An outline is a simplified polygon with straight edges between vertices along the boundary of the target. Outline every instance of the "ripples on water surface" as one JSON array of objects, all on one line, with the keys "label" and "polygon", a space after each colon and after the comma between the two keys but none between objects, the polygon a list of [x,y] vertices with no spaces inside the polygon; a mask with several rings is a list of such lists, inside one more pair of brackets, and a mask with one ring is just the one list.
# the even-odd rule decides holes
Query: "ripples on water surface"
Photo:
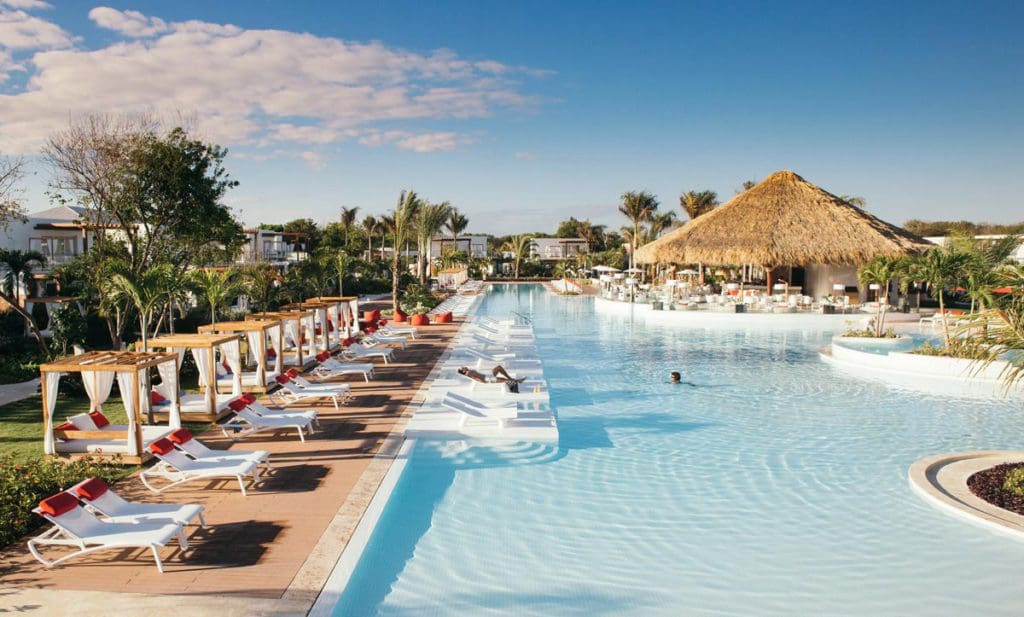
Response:
[{"label": "ripples on water surface", "polygon": [[[498,287],[485,299],[480,312],[501,318],[513,309],[532,313],[559,420],[561,445],[515,444],[495,449],[465,444],[419,444],[337,609],[337,615],[1024,615],[1024,587],[1019,580],[1024,544],[963,523],[930,507],[908,489],[906,471],[917,458],[949,450],[1021,448],[1024,432],[1019,403],[926,396],[843,377],[817,357],[832,333],[794,329],[741,331],[646,327],[626,316],[595,313],[592,300],[555,298],[536,286]],[[670,370],[681,370],[689,386],[667,384]]]}]

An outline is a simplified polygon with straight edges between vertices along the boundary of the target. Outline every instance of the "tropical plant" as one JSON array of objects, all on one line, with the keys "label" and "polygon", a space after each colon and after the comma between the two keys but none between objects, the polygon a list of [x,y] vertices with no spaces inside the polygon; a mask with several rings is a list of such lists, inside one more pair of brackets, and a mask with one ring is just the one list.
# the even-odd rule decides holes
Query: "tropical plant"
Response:
[{"label": "tropical plant", "polygon": [[632,226],[630,258],[630,267],[635,267],[635,256],[638,245],[641,224],[651,220],[659,205],[657,200],[651,193],[644,191],[630,191],[623,194],[621,198],[622,203],[619,207],[619,212],[629,220]]},{"label": "tropical plant", "polygon": [[191,288],[203,301],[210,311],[211,323],[216,324],[217,315],[220,310],[227,306],[228,302],[247,290],[237,270],[231,268],[225,269],[210,269],[199,269],[191,271],[189,278]]},{"label": "tropical plant", "polygon": [[344,231],[344,247],[347,251],[350,247],[350,232],[355,225],[358,212],[360,208],[358,206],[354,207],[346,207],[342,206],[340,214],[340,223]]},{"label": "tropical plant", "polygon": [[362,226],[367,237],[368,259],[372,261],[373,259],[373,239],[378,231],[380,231],[382,227],[380,221],[372,215],[368,215],[363,219]]},{"label": "tropical plant", "polygon": [[333,277],[337,285],[339,296],[344,296],[344,279],[348,274],[353,262],[352,258],[348,253],[343,250],[338,250],[324,256],[325,262],[330,268]]},{"label": "tropical plant", "polygon": [[531,254],[531,250],[534,244],[533,236],[528,234],[523,234],[510,237],[512,238],[502,247],[502,250],[512,254],[514,266],[514,278],[518,280],[520,271],[521,264],[529,259]]},{"label": "tropical plant", "polygon": [[[960,283],[966,272],[971,257],[965,253],[941,247],[936,247],[921,254],[908,258],[905,268],[906,280],[914,280],[926,283],[933,298],[937,300],[940,312],[945,312],[944,293],[947,287],[955,286]],[[948,347],[951,339],[948,319],[943,319],[944,338]]]},{"label": "tropical plant", "polygon": [[41,253],[34,251],[27,251],[0,249],[0,267],[3,271],[0,281],[0,297],[17,313],[24,319],[26,325],[38,344],[42,353],[47,354],[47,345],[33,318],[21,305],[20,296],[23,290],[27,293],[27,285],[36,266],[41,266],[45,264],[45,258]]},{"label": "tropical plant", "polygon": [[241,270],[240,275],[246,293],[260,311],[267,311],[271,309],[275,301],[280,288],[280,277],[276,269],[268,265],[252,265]]},{"label": "tropical plant", "polygon": [[66,355],[71,347],[75,345],[83,344],[86,340],[87,324],[78,306],[73,303],[65,303],[58,307],[52,314],[49,329],[51,333],[53,345],[58,349],[62,355]]},{"label": "tropical plant", "polygon": [[1012,234],[994,240],[977,238],[957,232],[950,240],[951,249],[969,256],[963,277],[960,283],[971,300],[971,313],[978,307],[983,310],[995,303],[993,290],[999,286],[1002,275],[1001,268],[1006,265],[1009,258],[1020,244],[1021,240],[1020,236]]},{"label": "tropical plant", "polygon": [[903,260],[880,256],[861,266],[858,270],[858,281],[862,286],[879,285],[878,297],[879,309],[874,321],[874,336],[881,338],[886,331],[884,325],[889,303],[888,298],[890,283],[903,270]]},{"label": "tropical plant", "polygon": [[451,234],[453,247],[457,247],[457,238],[467,229],[469,222],[468,218],[455,208],[451,208],[448,215],[448,219],[445,225],[446,230]]},{"label": "tropical plant", "polygon": [[866,199],[862,197],[858,196],[844,194],[839,196],[839,199],[849,204],[862,208],[866,206]]},{"label": "tropical plant", "polygon": [[140,274],[136,274],[124,263],[111,264],[107,282],[107,292],[112,299],[123,299],[129,302],[136,310],[139,320],[142,351],[148,348],[149,329],[156,310],[162,306],[166,296],[167,278],[174,276],[174,269],[169,263],[155,264]]},{"label": "tropical plant", "polygon": [[394,211],[387,219],[393,242],[392,269],[392,308],[396,311],[399,307],[399,285],[401,276],[399,248],[409,239],[416,213],[422,203],[414,190],[403,190],[400,195]]},{"label": "tropical plant", "polygon": [[704,191],[688,191],[681,194],[679,199],[681,208],[691,221],[714,209],[718,204],[717,194],[714,191],[706,190]]},{"label": "tropical plant", "polygon": [[416,211],[414,223],[417,246],[417,268],[420,284],[425,285],[427,281],[427,271],[431,260],[432,238],[444,228],[449,221],[452,208],[448,202],[433,204],[424,201]]}]

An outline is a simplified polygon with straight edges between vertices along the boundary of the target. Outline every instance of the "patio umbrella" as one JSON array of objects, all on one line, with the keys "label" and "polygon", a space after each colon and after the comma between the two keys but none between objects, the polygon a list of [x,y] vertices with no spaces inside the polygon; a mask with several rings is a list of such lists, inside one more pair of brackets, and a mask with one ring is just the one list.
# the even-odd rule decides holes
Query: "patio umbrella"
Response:
[{"label": "patio umbrella", "polygon": [[897,257],[926,250],[934,245],[898,227],[885,222],[863,210],[810,183],[791,171],[780,171],[769,176],[759,184],[735,197],[727,203],[638,249],[638,263],[677,263],[756,264],[770,272],[771,268],[788,265],[803,266],[809,264],[854,265],[865,263],[878,256]]}]

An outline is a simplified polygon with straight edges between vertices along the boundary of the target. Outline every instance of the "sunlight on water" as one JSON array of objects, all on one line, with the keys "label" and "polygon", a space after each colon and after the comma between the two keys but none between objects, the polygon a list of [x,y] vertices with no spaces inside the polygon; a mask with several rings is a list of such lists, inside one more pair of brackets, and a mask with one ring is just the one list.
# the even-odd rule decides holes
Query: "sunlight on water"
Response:
[{"label": "sunlight on water", "polygon": [[[906,469],[919,457],[952,450],[1018,448],[1024,443],[1024,426],[1018,405],[1000,401],[976,402],[908,393],[842,376],[817,357],[832,333],[798,329],[741,331],[646,327],[625,316],[596,314],[592,299],[553,297],[537,286],[498,287],[482,302],[481,313],[503,318],[513,309],[533,315],[560,427],[560,446],[520,444],[489,448],[460,443],[419,444],[336,611],[337,615],[993,615],[1024,615],[1024,589],[1016,575],[1024,558],[1024,545],[940,513],[910,492]],[[667,384],[670,370],[683,371],[685,385]]]}]

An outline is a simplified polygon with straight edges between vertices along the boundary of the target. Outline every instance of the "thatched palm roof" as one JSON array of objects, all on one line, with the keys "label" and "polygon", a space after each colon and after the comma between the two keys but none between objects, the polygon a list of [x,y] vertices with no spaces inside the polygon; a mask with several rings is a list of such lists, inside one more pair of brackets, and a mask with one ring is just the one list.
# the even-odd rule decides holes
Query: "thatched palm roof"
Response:
[{"label": "thatched palm roof", "polygon": [[863,210],[810,183],[791,171],[779,171],[721,206],[678,229],[640,248],[636,255],[640,263],[676,263],[755,264],[769,267],[814,264],[854,265],[864,263],[878,256],[896,257],[924,250],[931,246],[928,242],[898,227],[885,222]]}]

